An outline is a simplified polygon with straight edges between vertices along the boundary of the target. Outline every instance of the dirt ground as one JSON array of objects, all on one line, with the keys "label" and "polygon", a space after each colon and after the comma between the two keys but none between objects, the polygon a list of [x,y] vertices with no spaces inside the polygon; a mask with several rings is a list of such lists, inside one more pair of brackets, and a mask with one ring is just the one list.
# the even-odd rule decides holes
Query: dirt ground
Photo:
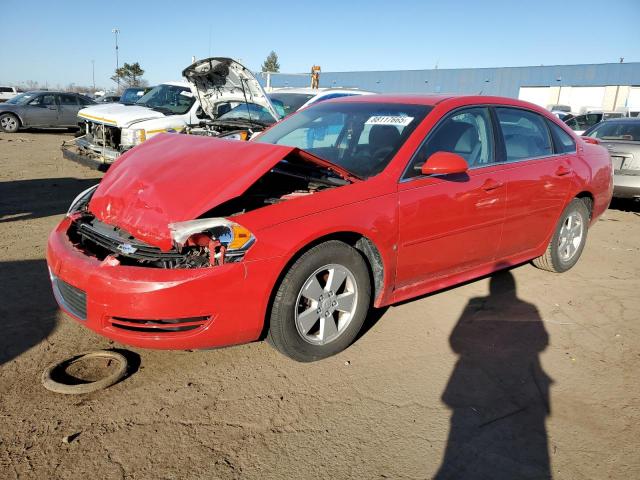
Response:
[{"label": "dirt ground", "polygon": [[58,145],[73,134],[56,132],[0,134],[0,471],[0,478],[51,479],[103,478],[144,479],[389,478],[393,479],[498,478],[617,479],[640,478],[640,297],[640,215],[635,205],[618,203],[591,229],[587,246],[577,267],[559,276],[526,266],[386,309],[354,345],[338,356],[309,365],[292,362],[261,342],[213,351],[177,352],[128,349],[139,356],[139,368],[130,378],[106,390],[81,396],[63,396],[43,389],[39,378],[46,365],[85,350],[125,347],[98,337],[59,312],[51,294],[44,257],[47,234],[63,215],[75,194],[94,183],[99,173],[63,160]]}]

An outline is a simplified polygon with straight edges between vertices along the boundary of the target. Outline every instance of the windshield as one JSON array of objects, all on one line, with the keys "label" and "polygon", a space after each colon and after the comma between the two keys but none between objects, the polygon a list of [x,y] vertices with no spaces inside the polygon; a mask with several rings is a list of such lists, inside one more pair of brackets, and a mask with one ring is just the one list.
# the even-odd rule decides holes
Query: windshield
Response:
[{"label": "windshield", "polygon": [[253,103],[246,104],[244,103],[235,107],[226,113],[217,118],[218,121],[253,121],[265,125],[270,125],[276,122],[271,113],[264,107]]},{"label": "windshield", "polygon": [[284,108],[285,116],[290,114],[296,111],[302,107],[306,102],[315,96],[315,94],[291,93],[272,93],[268,95],[272,102],[275,100],[281,102]]},{"label": "windshield", "polygon": [[122,94],[119,101],[124,104],[128,104],[128,105],[136,103],[145,93],[146,89],[142,88],[127,88]]},{"label": "windshield", "polygon": [[22,105],[26,103],[37,94],[30,92],[26,92],[17,95],[10,99],[5,102],[7,104],[11,104]]},{"label": "windshield", "polygon": [[586,133],[585,136],[591,137],[603,140],[618,140],[640,142],[640,121],[606,121],[594,127],[591,131]]},{"label": "windshield", "polygon": [[321,103],[303,110],[273,126],[254,140],[258,142],[284,145],[301,148],[319,157],[338,165],[362,178],[368,178],[381,172],[387,165],[415,128],[432,108],[424,105],[411,105],[387,103],[357,103]]},{"label": "windshield", "polygon": [[169,115],[176,114],[183,114],[189,111],[189,110],[194,103],[195,99],[191,91],[188,87],[164,84],[156,86],[152,89],[136,102],[136,105],[145,106]]}]

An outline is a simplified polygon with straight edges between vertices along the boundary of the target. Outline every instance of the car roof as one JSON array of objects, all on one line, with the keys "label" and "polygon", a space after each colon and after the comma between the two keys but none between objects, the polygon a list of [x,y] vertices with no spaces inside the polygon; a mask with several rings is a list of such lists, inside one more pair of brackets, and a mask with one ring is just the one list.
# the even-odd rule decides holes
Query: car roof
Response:
[{"label": "car roof", "polygon": [[544,112],[550,114],[547,110],[537,105],[517,99],[506,97],[475,95],[445,94],[380,94],[373,96],[355,96],[343,97],[336,99],[326,100],[333,102],[394,103],[417,104],[432,106],[442,103],[471,104],[490,104],[507,105],[526,108]]},{"label": "car roof", "polygon": [[281,88],[273,89],[270,93],[281,93],[304,94],[316,95],[321,94],[325,94],[333,92],[366,93],[364,94],[376,93],[356,88],[342,87],[322,87],[315,89],[308,87],[297,88],[293,87],[283,87]]},{"label": "car roof", "polygon": [[160,83],[163,85],[166,85],[181,86],[189,88],[189,83],[186,81],[179,80],[175,81],[168,81]]}]

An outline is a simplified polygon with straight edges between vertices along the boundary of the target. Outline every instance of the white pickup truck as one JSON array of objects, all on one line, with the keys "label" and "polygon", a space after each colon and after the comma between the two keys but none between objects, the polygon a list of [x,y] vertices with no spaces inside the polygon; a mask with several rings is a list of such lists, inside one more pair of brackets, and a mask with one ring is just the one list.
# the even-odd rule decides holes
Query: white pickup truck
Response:
[{"label": "white pickup truck", "polygon": [[[215,57],[204,60],[200,60],[184,70],[183,74],[188,81],[167,82],[156,86],[132,105],[117,103],[96,105],[80,110],[78,114],[82,135],[62,147],[64,158],[104,170],[123,153],[157,134],[164,132],[190,132],[192,128],[215,122],[213,127],[206,125],[217,135],[240,127],[239,119],[217,120],[238,105],[245,102],[265,111],[273,124],[279,117],[263,89],[250,71],[237,62],[228,58]],[[247,120],[252,125],[259,123],[255,116]]]}]

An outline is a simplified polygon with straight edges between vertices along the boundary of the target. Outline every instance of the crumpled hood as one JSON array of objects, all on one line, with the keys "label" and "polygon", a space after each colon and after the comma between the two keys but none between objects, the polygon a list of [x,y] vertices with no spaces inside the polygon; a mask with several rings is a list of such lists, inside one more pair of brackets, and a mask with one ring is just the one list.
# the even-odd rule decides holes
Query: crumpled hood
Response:
[{"label": "crumpled hood", "polygon": [[212,57],[195,62],[184,70],[182,74],[189,83],[192,91],[199,100],[203,109],[211,119],[217,118],[217,106],[222,103],[232,102],[253,103],[265,107],[271,114],[276,122],[280,118],[263,89],[250,70],[231,58],[219,57]]},{"label": "crumpled hood", "polygon": [[195,219],[212,208],[243,193],[257,180],[297,148],[270,144],[174,134],[159,134],[123,155],[110,167],[90,201],[89,211],[103,222],[123,229],[138,239],[168,251],[172,246],[168,224]]},{"label": "crumpled hood", "polygon": [[80,110],[78,116],[94,122],[125,128],[136,122],[157,118],[162,118],[166,115],[158,111],[143,106],[133,105],[126,105],[118,103],[111,103],[109,104],[91,106]]}]

